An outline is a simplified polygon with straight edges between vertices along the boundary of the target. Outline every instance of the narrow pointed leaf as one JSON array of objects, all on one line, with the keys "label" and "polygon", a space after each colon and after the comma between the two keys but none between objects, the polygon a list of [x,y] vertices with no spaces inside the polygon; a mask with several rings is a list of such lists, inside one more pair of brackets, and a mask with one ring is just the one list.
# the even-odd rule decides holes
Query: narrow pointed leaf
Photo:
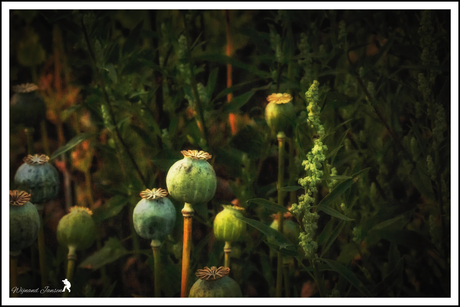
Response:
[{"label": "narrow pointed leaf", "polygon": [[247,201],[248,205],[250,203],[254,203],[258,205],[260,205],[266,208],[271,211],[276,212],[288,212],[288,209],[283,206],[281,206],[274,202],[272,202],[262,198],[254,198],[256,199],[251,199]]}]

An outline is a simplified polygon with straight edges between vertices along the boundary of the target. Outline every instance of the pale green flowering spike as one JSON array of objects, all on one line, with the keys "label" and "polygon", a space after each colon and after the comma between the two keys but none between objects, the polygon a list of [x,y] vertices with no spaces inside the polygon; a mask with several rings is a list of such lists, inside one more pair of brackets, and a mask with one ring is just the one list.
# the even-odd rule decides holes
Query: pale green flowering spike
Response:
[{"label": "pale green flowering spike", "polygon": [[436,171],[434,163],[431,156],[429,155],[428,154],[426,162],[427,166],[427,169],[430,176],[433,181],[436,180]]}]

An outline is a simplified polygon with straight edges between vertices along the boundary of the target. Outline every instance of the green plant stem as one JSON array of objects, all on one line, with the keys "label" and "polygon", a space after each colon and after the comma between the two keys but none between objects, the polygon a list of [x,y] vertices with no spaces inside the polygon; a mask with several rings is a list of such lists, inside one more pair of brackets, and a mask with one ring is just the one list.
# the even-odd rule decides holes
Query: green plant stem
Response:
[{"label": "green plant stem", "polygon": [[[108,285],[108,280],[106,268],[107,267],[103,266],[100,268],[102,281],[104,287],[106,288]],[[100,234],[99,233],[96,239],[96,242],[97,250],[101,250],[102,246]]]},{"label": "green plant stem", "polygon": [[33,144],[33,138],[34,128],[30,127],[28,127],[24,129],[24,131],[26,135],[27,141],[27,151],[29,155],[33,155],[34,151]]},{"label": "green plant stem", "polygon": [[151,245],[153,253],[154,261],[154,285],[155,297],[161,297],[160,284],[160,279],[161,273],[160,275],[161,265],[161,255],[160,250],[161,242],[157,240],[151,240]]},{"label": "green plant stem", "polygon": [[41,283],[43,289],[47,284],[46,271],[47,273],[46,264],[46,255],[44,237],[44,230],[43,213],[44,215],[43,205],[36,205],[39,214],[40,220],[40,227],[38,235],[38,243],[39,259],[41,278]]},{"label": "green plant stem", "polygon": [[[278,174],[278,182],[277,186],[278,190],[278,205],[284,207],[283,198],[284,200],[284,193],[280,190],[283,186],[284,173],[285,143],[286,137],[284,132],[278,132],[277,136],[278,140],[279,153]],[[282,294],[282,290],[283,268],[283,258],[282,254],[278,251],[277,271],[276,292],[276,296],[281,298]],[[278,214],[278,231],[283,234],[284,215],[281,211]]]},{"label": "green plant stem", "polygon": [[88,196],[89,200],[89,207],[92,209],[90,210],[94,210],[94,200],[92,195],[91,184],[91,175],[89,171],[89,169],[88,167],[85,171],[85,180],[86,192]]},{"label": "green plant stem", "polygon": [[183,16],[185,33],[186,35],[189,59],[190,71],[190,80],[193,94],[196,105],[197,111],[199,117],[198,120],[201,124],[203,131],[203,136],[206,144],[209,145],[208,138],[208,133],[207,128],[205,124],[203,110],[200,98],[198,93],[196,80],[195,78],[194,71],[193,67],[194,67],[191,55],[191,39],[186,20],[186,16],[184,12]]},{"label": "green plant stem", "polygon": [[189,278],[190,258],[191,247],[192,241],[191,243],[192,229],[192,219],[194,214],[194,210],[191,204],[185,203],[183,208],[181,211],[184,218],[184,224],[183,247],[182,264],[181,287],[181,297],[188,297],[188,282]]},{"label": "green plant stem", "polygon": [[231,249],[231,242],[226,241],[225,243],[224,250],[224,267],[230,267]]},{"label": "green plant stem", "polygon": [[104,98],[109,107],[109,111],[111,119],[114,124],[114,129],[118,139],[122,145],[126,152],[145,188],[147,188],[147,182],[135,160],[129,148],[123,139],[116,123],[115,117],[112,105],[109,98],[108,94],[105,88],[105,84],[104,79],[98,72],[95,57],[89,38],[86,28],[83,22],[83,16],[81,19],[81,24],[90,55],[90,59],[91,58],[100,83],[100,86],[103,92]]},{"label": "green plant stem", "polygon": [[40,124],[42,141],[44,151],[47,156],[50,156],[50,152],[48,138],[46,126],[46,121],[44,120],[42,120]]},{"label": "green plant stem", "polygon": [[[18,285],[17,281],[18,277],[17,267],[18,261],[18,257],[20,253],[11,253],[10,251],[10,289],[17,287]],[[17,297],[18,295],[18,293],[16,291],[11,294],[12,297]]]},{"label": "green plant stem", "polygon": [[[139,237],[138,236],[136,232],[134,227],[134,223],[132,219],[129,219],[130,223],[131,237],[132,237],[134,252],[136,256],[138,256],[140,251]],[[129,216],[131,216],[132,218],[134,209],[135,206],[131,205],[129,210],[130,210]]]},{"label": "green plant stem", "polygon": [[289,275],[288,266],[289,268],[289,263],[288,263],[285,258],[283,261],[283,273],[284,277],[285,291],[285,297],[290,297],[290,290]]},{"label": "green plant stem", "polygon": [[[293,186],[297,177],[297,171],[295,165],[295,156],[294,141],[291,137],[288,141],[289,141],[289,167],[288,165],[289,171],[289,181],[288,186]],[[296,202],[296,191],[291,191],[290,194],[289,200],[289,204],[291,205]]]},{"label": "green plant stem", "polygon": [[315,259],[311,261],[311,265],[313,266],[314,271],[314,275],[316,283],[318,287],[319,293],[321,297],[326,297],[326,291],[325,286],[323,282],[322,277]]},{"label": "green plant stem", "polygon": [[[69,246],[68,260],[67,265],[67,270],[66,277],[69,282],[72,283],[73,279],[74,272],[75,268],[75,263],[77,258],[76,251],[75,247],[71,246]],[[70,292],[66,290],[65,290],[63,294],[63,297],[68,297]]]}]

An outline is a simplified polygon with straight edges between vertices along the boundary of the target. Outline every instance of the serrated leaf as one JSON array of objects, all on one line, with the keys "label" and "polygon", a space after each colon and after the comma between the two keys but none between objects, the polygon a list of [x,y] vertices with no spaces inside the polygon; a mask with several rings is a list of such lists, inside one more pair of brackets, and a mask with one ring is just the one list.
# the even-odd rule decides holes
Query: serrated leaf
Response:
[{"label": "serrated leaf", "polygon": [[281,249],[286,249],[292,251],[296,250],[295,245],[290,242],[285,236],[276,230],[265,224],[256,220],[251,219],[241,216],[234,216],[238,219],[255,228],[267,236],[267,239],[271,242],[275,243]]},{"label": "serrated leaf", "polygon": [[125,197],[121,195],[115,195],[102,206],[97,208],[93,211],[93,220],[97,223],[117,215],[124,207],[124,206],[128,204],[128,199]]},{"label": "serrated leaf", "polygon": [[283,187],[279,190],[289,192],[296,191],[304,188],[301,186],[285,186],[287,187]]},{"label": "serrated leaf", "polygon": [[351,284],[366,296],[371,296],[370,292],[365,288],[363,284],[355,275],[352,271],[338,262],[330,259],[326,259],[322,258],[320,260],[324,262],[331,267],[334,271],[338,273],[342,276]]},{"label": "serrated leaf", "polygon": [[269,210],[275,212],[288,212],[288,209],[283,206],[281,206],[274,202],[261,198],[257,198],[248,200],[247,201],[248,204],[253,203],[260,205]]},{"label": "serrated leaf", "polygon": [[70,140],[67,144],[63,146],[58,149],[51,155],[50,160],[52,160],[64,153],[70,150],[85,140],[88,139],[94,135],[89,133],[84,133],[76,136]]},{"label": "serrated leaf", "polygon": [[79,266],[79,268],[82,268],[96,270],[109,263],[113,262],[129,253],[118,239],[114,237],[112,237],[107,240],[102,248],[84,260]]}]

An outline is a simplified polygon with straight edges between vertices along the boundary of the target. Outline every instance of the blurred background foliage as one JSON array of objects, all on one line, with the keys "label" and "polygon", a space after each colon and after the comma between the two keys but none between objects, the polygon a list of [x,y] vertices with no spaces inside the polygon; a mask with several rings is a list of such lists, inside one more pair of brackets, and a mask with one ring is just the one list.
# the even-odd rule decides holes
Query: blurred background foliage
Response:
[{"label": "blurred background foliage", "polygon": [[[49,154],[60,172],[62,187],[58,198],[45,207],[45,240],[47,248],[50,287],[60,288],[66,260],[66,251],[57,243],[55,232],[60,219],[72,205],[91,207],[99,230],[97,244],[80,254],[71,293],[76,296],[153,296],[153,261],[149,244],[133,231],[132,210],[140,199],[139,192],[147,188],[164,188],[168,168],[181,157],[182,149],[201,149],[213,155],[212,164],[218,176],[217,196],[207,204],[197,204],[193,227],[192,272],[205,266],[223,265],[223,242],[216,241],[212,232],[212,221],[223,205],[233,203],[246,208],[246,216],[270,225],[273,212],[270,206],[246,201],[256,198],[272,200],[276,197],[277,148],[264,119],[265,98],[272,93],[287,92],[292,95],[298,117],[288,150],[293,146],[296,156],[285,176],[286,186],[295,186],[304,173],[301,163],[313,143],[306,120],[305,93],[315,79],[320,82],[321,116],[327,135],[325,143],[329,148],[325,172],[327,178],[336,167],[336,181],[341,182],[364,169],[355,184],[350,183],[328,206],[350,219],[320,211],[317,237],[322,285],[330,296],[450,297],[450,12],[446,11],[301,11],[229,11],[227,19],[224,11],[43,11],[16,10],[11,12],[10,61],[10,86],[29,82],[37,84],[47,108],[44,124],[33,128],[33,152]],[[233,247],[231,276],[240,284],[244,296],[273,296],[276,265],[273,248],[265,233],[249,226],[244,239]],[[172,199],[178,215],[175,230],[162,247],[163,276],[162,295],[179,296],[182,237],[181,204]],[[291,297],[319,296],[318,288],[300,249],[286,255]],[[10,183],[27,152],[27,141],[23,125],[10,122]],[[19,285],[31,288],[39,281],[35,246],[20,256]],[[324,180],[319,185],[317,203],[334,188]],[[227,88],[227,63],[232,65],[232,86]],[[289,203],[296,202],[299,192],[292,193]],[[230,37],[232,44],[230,50],[226,49]]]}]

